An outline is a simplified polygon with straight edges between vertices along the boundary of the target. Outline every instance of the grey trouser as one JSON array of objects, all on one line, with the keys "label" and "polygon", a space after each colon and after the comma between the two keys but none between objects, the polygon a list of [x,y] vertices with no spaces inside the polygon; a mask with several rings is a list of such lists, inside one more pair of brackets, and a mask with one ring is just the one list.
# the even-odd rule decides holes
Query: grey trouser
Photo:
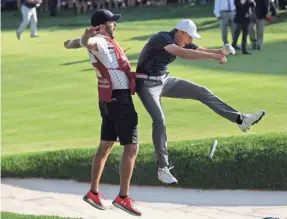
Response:
[{"label": "grey trouser", "polygon": [[228,25],[231,29],[232,37],[232,39],[234,38],[234,34],[236,26],[235,22],[234,24],[234,19],[236,12],[234,11],[230,12],[226,12],[222,11],[223,12],[220,12],[221,19],[220,22],[220,26],[221,30],[222,40],[224,44],[228,44]]},{"label": "grey trouser", "polygon": [[208,88],[198,85],[189,81],[168,76],[162,80],[158,81],[145,79],[137,79],[137,93],[143,104],[153,120],[152,129],[153,127],[152,136],[155,150],[157,158],[158,166],[161,168],[165,167],[169,165],[168,160],[167,141],[165,121],[165,118],[161,104],[161,96],[165,97],[187,99],[192,99],[200,101],[209,107],[218,114],[232,122],[236,122],[237,118],[240,113],[236,110],[226,104],[212,93]]},{"label": "grey trouser", "polygon": [[24,5],[22,5],[21,8],[22,17],[22,21],[17,31],[18,33],[22,33],[26,28],[31,21],[30,28],[31,26],[31,36],[36,36],[37,34],[37,23],[38,21],[37,16],[37,12],[35,7],[33,8],[29,8]]},{"label": "grey trouser", "polygon": [[[252,21],[249,28],[250,41],[253,43],[256,43],[259,48],[262,49],[263,47],[263,37],[264,33],[265,21],[264,19],[258,19],[255,17],[253,17]],[[255,34],[254,25],[256,25],[256,32]]]}]

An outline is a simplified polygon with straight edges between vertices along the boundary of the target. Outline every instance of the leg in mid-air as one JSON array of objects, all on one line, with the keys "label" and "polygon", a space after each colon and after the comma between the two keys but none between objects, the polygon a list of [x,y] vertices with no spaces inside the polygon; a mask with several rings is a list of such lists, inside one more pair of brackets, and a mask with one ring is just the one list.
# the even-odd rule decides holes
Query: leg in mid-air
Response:
[{"label": "leg in mid-air", "polygon": [[165,84],[163,91],[163,97],[179,98],[188,99],[193,99],[201,101],[202,103],[206,105],[219,115],[225,118],[234,123],[237,123],[240,129],[244,132],[251,128],[251,126],[255,124],[260,121],[265,114],[264,109],[254,114],[242,114],[237,110],[228,105],[219,98],[212,93],[209,89],[203,86],[198,85],[189,81],[177,78],[170,77]]}]

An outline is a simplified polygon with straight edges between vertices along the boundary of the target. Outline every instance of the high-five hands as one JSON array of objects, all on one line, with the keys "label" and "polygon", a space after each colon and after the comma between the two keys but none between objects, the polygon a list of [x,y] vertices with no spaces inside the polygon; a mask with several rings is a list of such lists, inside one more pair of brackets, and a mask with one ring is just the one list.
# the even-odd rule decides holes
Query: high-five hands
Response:
[{"label": "high-five hands", "polygon": [[97,50],[97,45],[92,43],[88,43],[89,38],[93,37],[94,36],[100,32],[99,27],[97,26],[95,27],[90,27],[86,28],[86,29],[83,35],[82,40],[82,44],[88,48],[90,50]]},{"label": "high-five hands", "polygon": [[83,36],[86,38],[89,38],[94,36],[99,33],[99,26],[95,26],[97,27],[90,27],[86,28],[86,29]]},{"label": "high-five hands", "polygon": [[221,61],[220,59],[219,64],[226,64],[227,62],[227,60],[225,56],[222,56]]}]

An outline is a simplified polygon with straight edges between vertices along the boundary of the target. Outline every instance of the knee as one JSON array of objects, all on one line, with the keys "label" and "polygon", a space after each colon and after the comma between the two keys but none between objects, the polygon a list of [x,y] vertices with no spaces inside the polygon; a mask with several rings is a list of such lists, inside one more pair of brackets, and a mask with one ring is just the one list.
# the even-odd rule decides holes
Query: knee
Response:
[{"label": "knee", "polygon": [[101,141],[101,142],[97,150],[96,154],[100,156],[108,156],[110,154],[112,147],[114,143],[115,142],[107,141]]},{"label": "knee", "polygon": [[165,118],[162,116],[163,117],[153,118],[153,127],[156,128],[164,127],[165,125]]},{"label": "knee", "polygon": [[157,113],[151,114],[152,122],[153,122],[153,126],[158,126],[156,127],[161,126],[165,126],[165,117],[162,111],[158,111]]},{"label": "knee", "polygon": [[125,145],[124,148],[124,154],[125,152],[127,156],[133,158],[131,157],[136,157],[138,153],[139,149],[139,148],[138,144],[127,144],[129,145]]},{"label": "knee", "polygon": [[37,26],[37,22],[38,24],[37,20],[31,20],[31,28],[33,28],[33,26]]},{"label": "knee", "polygon": [[197,90],[196,97],[197,100],[202,101],[213,98],[215,96],[208,88],[203,86],[199,86]]},{"label": "knee", "polygon": [[28,19],[24,18],[22,21],[23,24],[27,26],[28,25],[30,21]]},{"label": "knee", "polygon": [[204,86],[200,86],[199,88],[199,92],[201,95],[210,96],[208,95],[212,95],[214,94],[210,91],[212,90],[210,90],[206,87]]}]

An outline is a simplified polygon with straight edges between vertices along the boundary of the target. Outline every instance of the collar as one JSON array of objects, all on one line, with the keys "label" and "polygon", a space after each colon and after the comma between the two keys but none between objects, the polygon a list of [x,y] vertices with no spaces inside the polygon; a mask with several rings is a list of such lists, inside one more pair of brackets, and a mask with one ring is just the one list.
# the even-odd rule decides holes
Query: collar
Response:
[{"label": "collar", "polygon": [[173,29],[169,32],[172,37],[172,38],[175,44],[175,38],[176,28],[175,28]]},{"label": "collar", "polygon": [[95,37],[104,38],[111,38],[107,36],[102,34],[96,34]]}]

